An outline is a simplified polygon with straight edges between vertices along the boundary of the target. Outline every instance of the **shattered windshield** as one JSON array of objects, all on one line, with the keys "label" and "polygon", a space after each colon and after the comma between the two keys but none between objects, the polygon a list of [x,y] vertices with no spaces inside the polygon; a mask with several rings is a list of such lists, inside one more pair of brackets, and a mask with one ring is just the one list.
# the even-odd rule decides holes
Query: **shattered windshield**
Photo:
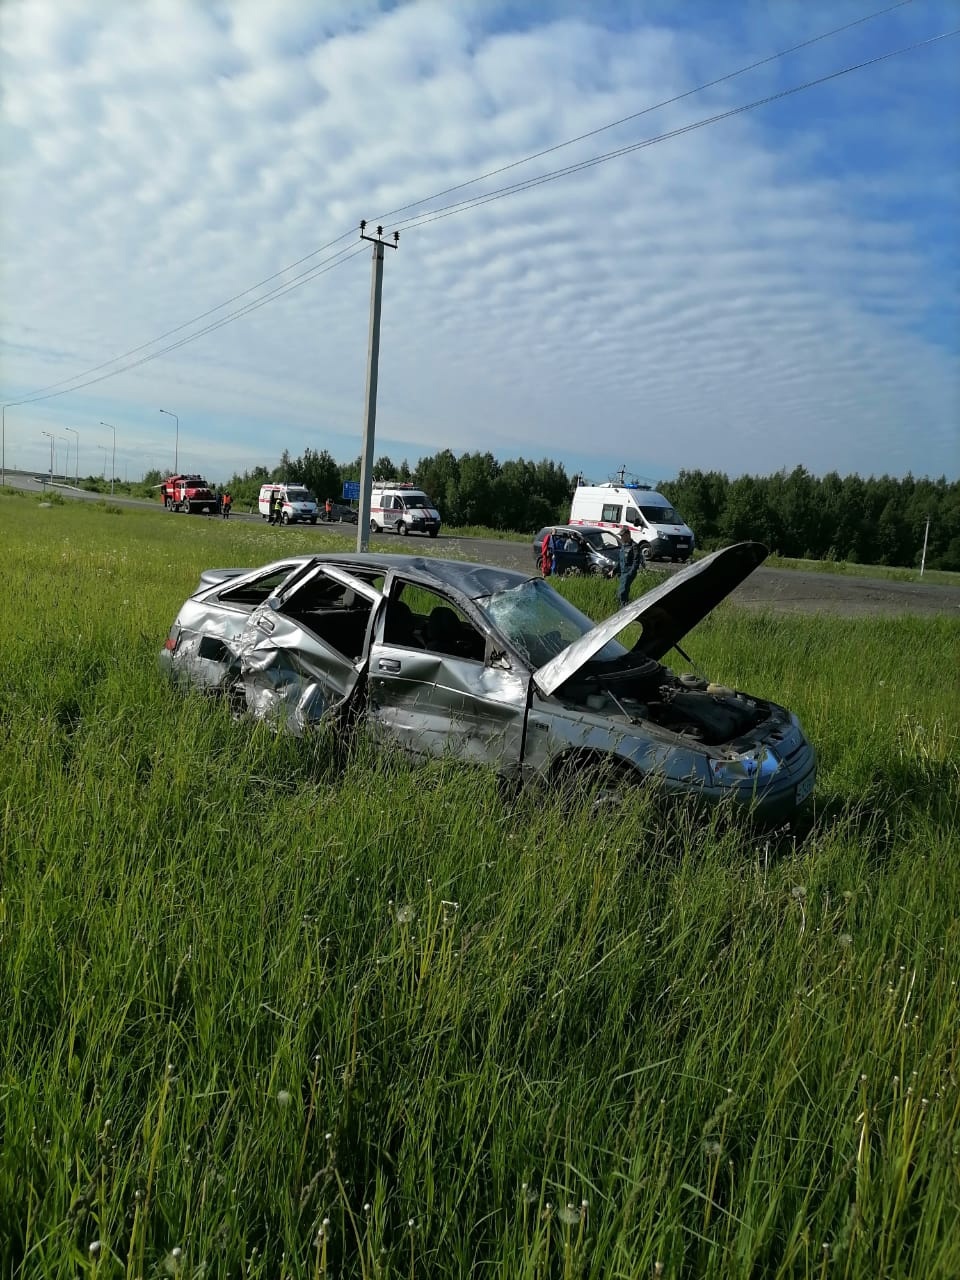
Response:
[{"label": "shattered windshield", "polygon": [[[487,619],[534,671],[540,668],[578,639],[594,629],[594,623],[540,579],[531,579],[516,587],[481,598],[477,603]],[[596,658],[603,661],[611,661],[627,652],[617,641],[611,639],[600,651]]]}]

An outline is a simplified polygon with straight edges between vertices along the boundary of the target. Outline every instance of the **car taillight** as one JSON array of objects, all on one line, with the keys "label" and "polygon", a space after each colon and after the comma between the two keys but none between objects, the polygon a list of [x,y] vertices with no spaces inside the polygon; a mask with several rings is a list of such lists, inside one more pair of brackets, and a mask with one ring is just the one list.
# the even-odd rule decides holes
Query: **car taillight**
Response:
[{"label": "car taillight", "polygon": [[181,635],[181,628],[176,623],[172,628],[165,641],[164,648],[166,651],[175,652],[178,647]]}]

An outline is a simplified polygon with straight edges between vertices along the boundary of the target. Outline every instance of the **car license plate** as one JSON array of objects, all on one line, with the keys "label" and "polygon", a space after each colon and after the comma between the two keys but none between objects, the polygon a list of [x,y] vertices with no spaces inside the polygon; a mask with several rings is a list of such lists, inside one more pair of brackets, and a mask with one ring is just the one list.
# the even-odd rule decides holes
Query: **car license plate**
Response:
[{"label": "car license plate", "polygon": [[797,785],[796,792],[796,802],[798,805],[805,801],[813,791],[815,782],[815,775],[812,771],[811,774]]}]

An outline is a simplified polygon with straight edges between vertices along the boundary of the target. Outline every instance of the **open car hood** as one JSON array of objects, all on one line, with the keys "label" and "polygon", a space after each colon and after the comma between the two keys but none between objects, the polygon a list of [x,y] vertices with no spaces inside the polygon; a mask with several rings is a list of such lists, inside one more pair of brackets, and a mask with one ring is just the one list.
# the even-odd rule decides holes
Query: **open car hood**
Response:
[{"label": "open car hood", "polygon": [[743,542],[719,550],[681,570],[659,586],[630,603],[577,640],[535,672],[533,681],[540,693],[547,697],[568,680],[630,623],[641,622],[643,630],[632,652],[658,661],[760,565],[768,554],[768,549],[758,542]]}]

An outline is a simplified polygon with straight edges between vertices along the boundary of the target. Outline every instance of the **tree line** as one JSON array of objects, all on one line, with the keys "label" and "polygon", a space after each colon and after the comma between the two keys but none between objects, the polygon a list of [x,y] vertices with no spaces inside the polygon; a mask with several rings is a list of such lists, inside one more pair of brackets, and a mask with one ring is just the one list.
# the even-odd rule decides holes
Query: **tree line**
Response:
[{"label": "tree line", "polygon": [[[659,481],[655,487],[671,501],[695,533],[700,550],[744,539],[757,539],[782,556],[907,566],[919,564],[926,522],[930,519],[927,567],[960,571],[960,482],[944,479],[844,476],[832,472],[819,478],[798,467],[766,476],[729,477],[718,471],[682,470],[675,479]],[[526,533],[568,519],[575,478],[555,461],[518,458],[500,462],[489,451],[457,454],[446,448],[419,460],[414,468],[383,455],[374,464],[375,477],[413,482],[432,496],[447,526],[479,526]],[[360,459],[338,464],[327,451],[307,449],[295,459],[286,450],[273,470],[262,466],[232,476],[226,487],[240,506],[255,506],[261,484],[280,481],[302,483],[320,499],[339,499],[344,481],[360,479]]]}]

